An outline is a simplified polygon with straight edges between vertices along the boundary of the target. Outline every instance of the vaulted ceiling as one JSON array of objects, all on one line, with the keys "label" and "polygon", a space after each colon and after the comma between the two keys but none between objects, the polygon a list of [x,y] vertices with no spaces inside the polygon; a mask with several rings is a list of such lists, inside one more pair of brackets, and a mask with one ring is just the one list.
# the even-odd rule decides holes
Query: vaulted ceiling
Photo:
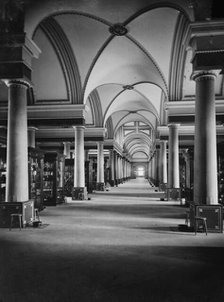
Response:
[{"label": "vaulted ceiling", "polygon": [[[72,116],[73,108],[78,105],[85,105],[85,113],[86,127],[98,129],[106,127],[106,139],[115,139],[123,151],[133,158],[137,156],[148,158],[155,145],[156,138],[166,125],[176,117],[194,115],[195,83],[191,80],[192,68],[191,60],[193,52],[189,46],[189,38],[190,26],[195,21],[195,17],[204,22],[209,22],[208,18],[210,1],[171,0],[166,2],[157,0],[93,0],[89,1],[83,0],[27,0],[24,30],[29,38],[37,45],[41,52],[39,58],[32,60],[32,77],[33,87],[28,96],[28,117],[39,120],[50,117],[67,119]],[[73,134],[70,128],[45,125],[37,125],[37,138],[58,138],[60,143],[63,138],[71,138]],[[220,100],[223,95],[223,76],[219,75],[216,84],[216,95]],[[0,98],[2,105],[7,99],[7,87],[1,82],[0,89]],[[187,119],[177,120],[184,125],[193,126],[193,120]],[[141,132],[141,130],[149,131],[150,134]],[[198,1],[197,11],[194,5]],[[128,124],[131,130],[128,134]],[[202,9],[200,15],[200,4]]]}]

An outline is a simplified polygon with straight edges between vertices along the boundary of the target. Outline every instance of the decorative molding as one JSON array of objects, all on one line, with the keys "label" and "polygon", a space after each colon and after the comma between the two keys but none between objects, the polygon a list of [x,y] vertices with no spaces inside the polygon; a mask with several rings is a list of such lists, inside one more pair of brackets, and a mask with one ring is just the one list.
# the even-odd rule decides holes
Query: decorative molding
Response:
[{"label": "decorative molding", "polygon": [[97,127],[102,127],[103,125],[103,116],[101,103],[99,95],[96,89],[92,91],[88,98],[91,106],[93,118],[94,124]]},{"label": "decorative molding", "polygon": [[8,80],[3,80],[5,84],[9,87],[13,85],[13,86],[22,87],[29,88],[33,85],[32,84],[30,81],[23,79],[12,79]]},{"label": "decorative molding", "polygon": [[69,41],[62,28],[54,18],[50,17],[43,21],[40,25],[40,27],[48,38],[58,57],[62,70],[64,74],[69,102],[75,104],[79,104],[83,103],[82,96],[82,89],[80,73],[79,74],[78,65],[74,53]]},{"label": "decorative molding", "polygon": [[127,28],[122,24],[121,23],[117,23],[109,27],[109,32],[114,35],[119,36],[123,36],[127,34],[128,32]]},{"label": "decorative molding", "polygon": [[193,72],[193,75],[192,73],[191,79],[197,82],[207,80],[214,80],[217,76],[217,72],[212,70],[207,70],[209,71],[204,70],[202,71],[197,71]]},{"label": "decorative molding", "polygon": [[111,116],[107,119],[106,124],[105,126],[107,130],[107,138],[109,139],[113,139],[114,132],[113,129],[114,131],[113,126],[113,122]]},{"label": "decorative molding", "polygon": [[174,38],[173,47],[171,52],[172,54],[170,66],[170,71],[169,80],[170,78],[169,87],[169,99],[174,101],[178,101],[182,99],[183,79],[184,72],[185,68],[186,50],[186,47],[184,43],[183,45],[183,38],[189,31],[190,24],[189,23],[185,16],[181,15],[179,15],[177,21],[175,30],[174,34]]},{"label": "decorative molding", "polygon": [[123,88],[125,90],[133,90],[134,88],[134,86],[132,85],[124,85]]},{"label": "decorative molding", "polygon": [[[153,83],[159,86],[164,92],[167,96],[168,94],[168,88],[165,77],[159,66],[156,61],[151,55],[135,38],[130,35],[125,36],[136,45],[148,58],[153,64],[161,77],[162,81],[164,85],[164,87],[162,87],[157,83]],[[164,90],[165,87],[165,92]]]}]

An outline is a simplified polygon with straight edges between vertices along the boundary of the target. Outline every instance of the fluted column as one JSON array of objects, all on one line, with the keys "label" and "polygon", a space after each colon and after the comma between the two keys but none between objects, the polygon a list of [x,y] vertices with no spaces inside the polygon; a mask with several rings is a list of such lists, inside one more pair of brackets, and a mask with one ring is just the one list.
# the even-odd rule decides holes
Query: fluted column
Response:
[{"label": "fluted column", "polygon": [[14,80],[6,82],[9,88],[8,107],[8,118],[7,141],[7,166],[6,189],[6,202],[16,202],[27,201],[29,197],[28,182],[28,150],[27,117],[27,110],[26,106],[27,102],[27,92],[28,84],[23,81]]},{"label": "fluted column", "polygon": [[105,187],[104,180],[104,143],[101,141],[97,143],[98,152],[97,155],[97,190],[102,191],[104,191],[104,185]]},{"label": "fluted column", "polygon": [[216,134],[216,123],[215,100],[215,82],[216,74],[212,72],[202,72],[193,76],[193,78],[196,82],[195,123],[195,133],[194,166],[194,202],[197,204],[218,204],[217,172],[217,157]]},{"label": "fluted column", "polygon": [[180,187],[179,174],[179,151],[178,132],[179,124],[170,124],[168,125],[169,129],[169,164],[168,183],[168,187],[171,188],[178,188]]}]

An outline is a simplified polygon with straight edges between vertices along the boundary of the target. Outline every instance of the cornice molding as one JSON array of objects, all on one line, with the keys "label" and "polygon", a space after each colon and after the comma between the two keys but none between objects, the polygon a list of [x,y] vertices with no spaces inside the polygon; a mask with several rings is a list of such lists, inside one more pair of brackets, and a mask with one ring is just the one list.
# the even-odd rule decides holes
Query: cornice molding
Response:
[{"label": "cornice molding", "polygon": [[94,125],[98,127],[101,127],[103,124],[103,116],[101,103],[99,95],[96,89],[88,96],[91,107],[93,116]]},{"label": "cornice molding", "polygon": [[186,53],[187,49],[185,43],[183,43],[183,41],[189,33],[189,22],[184,15],[180,15],[177,22],[174,35],[175,39],[173,43],[172,55],[170,67],[170,72],[169,79],[170,77],[169,88],[169,99],[174,100],[178,100],[182,98],[183,75],[184,74],[185,66]]},{"label": "cornice molding", "polygon": [[224,25],[223,20],[208,20],[210,21],[197,22],[193,22],[190,24],[191,38],[197,36],[204,36],[219,35],[223,35],[224,31]]}]

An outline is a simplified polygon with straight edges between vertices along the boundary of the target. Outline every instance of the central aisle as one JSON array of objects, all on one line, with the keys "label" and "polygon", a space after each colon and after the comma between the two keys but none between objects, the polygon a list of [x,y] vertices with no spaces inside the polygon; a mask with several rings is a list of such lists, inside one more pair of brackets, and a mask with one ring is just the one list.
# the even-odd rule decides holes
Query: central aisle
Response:
[{"label": "central aisle", "polygon": [[[115,196],[117,195],[130,197],[131,195],[133,198],[140,197],[153,197],[154,199],[158,199],[162,197],[164,197],[164,193],[160,192],[158,192],[158,188],[150,186],[149,181],[146,179],[142,177],[137,177],[139,178],[128,180],[130,181],[125,182],[117,187],[111,187],[108,193],[106,194]],[[103,192],[97,191],[96,190],[95,194],[100,194]]]},{"label": "central aisle", "polygon": [[40,228],[26,228],[21,231],[17,229],[0,229],[0,301],[9,302],[140,302],[177,302],[212,301],[219,302],[223,301],[224,293],[223,263],[224,245],[223,234],[206,234],[183,233],[178,230],[178,224],[184,224],[186,209],[177,202],[160,201],[157,194],[147,181],[141,178],[127,182],[116,187],[107,192],[99,192],[91,195],[91,200],[79,201],[54,207],[48,207],[40,213],[43,224]]}]

